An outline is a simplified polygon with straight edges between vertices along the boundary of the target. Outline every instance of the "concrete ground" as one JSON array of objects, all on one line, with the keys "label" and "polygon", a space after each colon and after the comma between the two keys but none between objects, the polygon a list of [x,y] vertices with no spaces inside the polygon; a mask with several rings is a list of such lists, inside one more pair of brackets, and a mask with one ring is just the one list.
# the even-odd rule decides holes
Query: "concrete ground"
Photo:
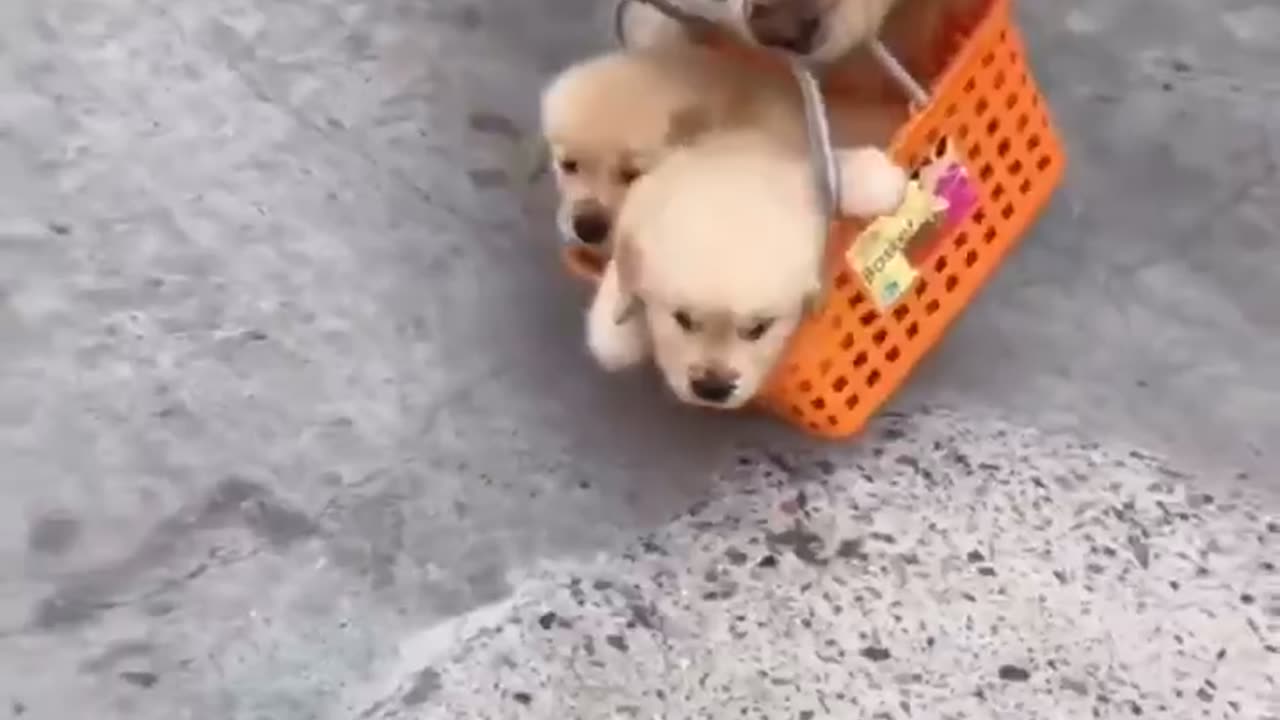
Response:
[{"label": "concrete ground", "polygon": [[0,7],[0,580],[0,717],[114,720],[366,718],[837,718],[1280,717],[1277,443],[1280,439],[1280,150],[1280,8],[1266,0],[1024,0],[1021,10],[1037,66],[1072,154],[1069,182],[1036,230],[884,419],[859,441],[815,446],[769,420],[708,416],[674,407],[646,378],[603,378],[580,350],[579,290],[558,273],[547,187],[525,188],[518,171],[540,81],[605,37],[596,0],[509,2],[494,0],[11,0]]}]

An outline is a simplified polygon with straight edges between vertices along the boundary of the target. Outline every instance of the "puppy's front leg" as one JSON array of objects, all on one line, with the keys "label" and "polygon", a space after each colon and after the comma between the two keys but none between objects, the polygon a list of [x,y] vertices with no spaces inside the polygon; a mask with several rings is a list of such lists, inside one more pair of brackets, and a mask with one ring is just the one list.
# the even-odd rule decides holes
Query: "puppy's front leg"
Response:
[{"label": "puppy's front leg", "polygon": [[902,204],[908,180],[908,173],[880,149],[871,146],[849,149],[839,149],[835,151],[840,171],[841,192],[840,209],[843,214],[858,217],[869,218],[892,213]]},{"label": "puppy's front leg", "polygon": [[600,365],[609,372],[619,371],[637,365],[647,358],[650,350],[646,324],[642,312],[637,312],[624,306],[632,301],[622,292],[616,261],[610,261],[607,266],[587,314],[586,323],[587,344],[590,351]]}]

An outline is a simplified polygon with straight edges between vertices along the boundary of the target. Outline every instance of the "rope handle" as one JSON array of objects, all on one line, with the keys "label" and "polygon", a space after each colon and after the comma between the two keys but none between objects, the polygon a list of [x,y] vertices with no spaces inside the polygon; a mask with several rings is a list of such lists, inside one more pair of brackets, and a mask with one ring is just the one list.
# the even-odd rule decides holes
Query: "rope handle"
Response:
[{"label": "rope handle", "polygon": [[815,182],[819,190],[820,211],[829,222],[837,218],[840,212],[841,174],[831,135],[830,123],[818,78],[810,67],[793,58],[789,64],[793,75],[802,93],[806,124],[806,137],[808,142],[810,163]]},{"label": "rope handle", "polygon": [[[839,168],[831,136],[830,123],[817,72],[812,66],[796,56],[784,53],[793,77],[802,93],[810,160],[815,182],[819,188],[820,210],[829,221],[837,219],[840,211],[841,182]],[[620,46],[628,47],[625,29],[625,15],[632,3],[643,3],[692,30],[704,29],[715,25],[712,20],[686,11],[670,0],[617,0],[613,15],[613,32]],[[869,49],[876,60],[904,92],[913,108],[918,110],[924,108],[930,100],[929,93],[892,54],[877,37],[869,41]],[[742,12],[746,13],[746,3],[737,3]]]}]

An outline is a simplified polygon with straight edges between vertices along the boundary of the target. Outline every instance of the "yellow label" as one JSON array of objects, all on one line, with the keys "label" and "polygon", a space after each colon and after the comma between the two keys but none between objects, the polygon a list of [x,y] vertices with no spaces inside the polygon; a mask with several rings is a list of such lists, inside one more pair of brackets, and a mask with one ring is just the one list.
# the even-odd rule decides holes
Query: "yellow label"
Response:
[{"label": "yellow label", "polygon": [[919,275],[906,256],[905,251],[914,236],[947,208],[947,202],[923,188],[918,181],[911,181],[907,187],[902,204],[892,215],[880,217],[873,221],[853,243],[846,255],[847,264],[860,276],[871,292],[873,301],[882,310],[896,303],[907,291]]},{"label": "yellow label", "polygon": [[902,297],[915,281],[919,274],[911,264],[904,253],[897,253],[887,261],[880,272],[876,275],[870,287],[874,301],[881,310],[893,305]]}]

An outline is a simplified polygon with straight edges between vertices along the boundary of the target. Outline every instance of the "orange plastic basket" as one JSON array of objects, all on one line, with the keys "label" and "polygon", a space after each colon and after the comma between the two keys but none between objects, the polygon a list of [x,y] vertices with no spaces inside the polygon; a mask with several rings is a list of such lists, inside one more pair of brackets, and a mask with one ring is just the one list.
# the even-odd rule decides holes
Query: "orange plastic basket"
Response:
[{"label": "orange plastic basket", "polygon": [[[930,88],[931,102],[896,133],[891,152],[903,166],[916,167],[929,158],[937,141],[945,136],[961,154],[978,196],[978,204],[968,220],[931,239],[927,247],[911,249],[911,259],[920,276],[906,295],[883,313],[870,300],[864,285],[846,266],[842,256],[864,225],[842,221],[834,225],[829,248],[831,288],[825,307],[802,325],[755,404],[817,435],[835,438],[856,434],[901,385],[925,354],[935,345],[1048,202],[1065,170],[1064,152],[1045,103],[1033,79],[1009,0],[991,0],[977,22],[955,21],[955,53]],[[565,265],[576,276],[597,277],[602,264],[588,249],[565,248]]]}]

